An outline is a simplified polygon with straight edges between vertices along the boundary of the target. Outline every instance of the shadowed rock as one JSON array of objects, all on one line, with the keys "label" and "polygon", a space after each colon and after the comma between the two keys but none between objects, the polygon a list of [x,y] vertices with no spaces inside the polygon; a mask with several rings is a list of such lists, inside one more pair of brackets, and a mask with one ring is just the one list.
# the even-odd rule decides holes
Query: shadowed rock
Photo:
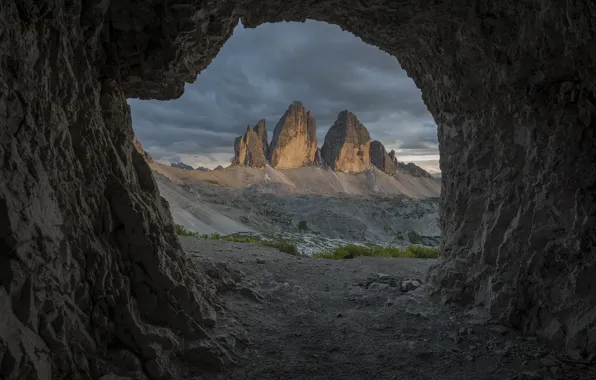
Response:
[{"label": "shadowed rock", "polygon": [[188,261],[174,232],[167,204],[160,197],[146,159],[135,147],[127,98],[174,100],[214,58],[241,19],[249,29],[268,22],[318,20],[337,25],[395,57],[421,90],[423,99],[437,124],[443,184],[441,194],[442,259],[430,272],[425,286],[444,302],[482,305],[498,320],[561,345],[592,353],[596,348],[596,320],[594,290],[596,271],[595,132],[596,96],[594,43],[596,3],[589,1],[536,0],[487,2],[377,2],[276,0],[235,2],[173,1],[4,1],[0,2],[0,210],[0,356],[14,378],[45,379],[96,379],[112,371],[135,378],[174,378],[176,355],[192,336],[207,340],[204,329],[214,324],[212,281]]},{"label": "shadowed rock", "polygon": [[258,168],[265,167],[267,163],[262,144],[262,138],[256,133],[254,129],[248,126],[244,135],[236,138],[234,144],[234,149],[235,155],[231,165],[238,165]]},{"label": "shadowed rock", "polygon": [[394,150],[391,150],[389,153],[389,157],[390,159],[393,163],[396,168],[397,168],[398,164],[398,161]]},{"label": "shadowed rock", "polygon": [[333,125],[326,134],[324,143],[321,149],[321,157],[330,168],[336,171],[354,173],[362,172],[370,169],[370,136],[367,129],[360,123],[355,115],[346,109],[338,114],[337,118]]},{"label": "shadowed rock", "polygon": [[136,134],[133,133],[133,144],[135,148],[143,157],[147,162],[153,162],[153,160],[150,154],[144,151],[143,147],[141,142],[137,139]]},{"label": "shadowed rock", "polygon": [[303,167],[312,165],[315,159],[315,154],[317,149],[316,128],[316,120],[300,101],[295,101],[289,107],[277,124],[274,133],[270,149],[269,161],[271,166],[278,169]]},{"label": "shadowed rock", "polygon": [[258,121],[258,122],[253,128],[259,138],[261,138],[264,156],[267,157],[269,156],[269,148],[267,132],[266,125],[266,120],[262,119]]},{"label": "shadowed rock", "polygon": [[397,171],[396,160],[394,151],[392,151],[393,155],[388,154],[385,148],[381,142],[376,140],[371,142],[370,147],[370,159],[372,164],[382,171],[389,175],[394,175]]}]

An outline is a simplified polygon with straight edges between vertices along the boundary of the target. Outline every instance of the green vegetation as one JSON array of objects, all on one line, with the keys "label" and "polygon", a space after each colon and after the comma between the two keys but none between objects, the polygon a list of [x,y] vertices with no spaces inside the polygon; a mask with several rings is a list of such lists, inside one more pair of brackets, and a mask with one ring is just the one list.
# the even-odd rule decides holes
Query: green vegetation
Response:
[{"label": "green vegetation", "polygon": [[360,256],[368,256],[394,258],[438,258],[438,249],[416,245],[412,245],[406,248],[372,246],[366,247],[354,245],[349,245],[337,248],[336,248],[331,252],[322,252],[313,254],[312,258],[333,259],[341,259],[352,258]]},{"label": "green vegetation", "polygon": [[177,234],[181,236],[190,236],[204,239],[215,240],[222,240],[226,241],[261,245],[275,248],[282,252],[292,255],[297,256],[301,255],[295,244],[284,240],[274,241],[262,240],[253,236],[225,236],[217,233],[209,234],[200,234],[187,230],[181,225],[176,224],[175,227]]},{"label": "green vegetation", "polygon": [[[368,256],[394,258],[438,258],[438,249],[416,245],[411,245],[407,248],[389,247],[383,247],[375,245],[360,246],[356,245],[348,245],[336,248],[332,251],[316,253],[312,255],[313,258],[330,259],[343,259],[352,258],[360,256]],[[184,226],[176,224],[175,227],[176,233],[181,236],[190,236],[204,239],[215,240],[223,240],[233,242],[256,244],[263,246],[275,248],[282,252],[299,257],[301,254],[294,243],[284,240],[263,240],[254,236],[225,236],[217,233],[211,234],[200,234],[187,230]]]},{"label": "green vegetation", "polygon": [[198,233],[187,230],[185,227],[179,224],[175,224],[175,231],[177,235],[182,236],[186,236],[199,237],[200,235]]}]

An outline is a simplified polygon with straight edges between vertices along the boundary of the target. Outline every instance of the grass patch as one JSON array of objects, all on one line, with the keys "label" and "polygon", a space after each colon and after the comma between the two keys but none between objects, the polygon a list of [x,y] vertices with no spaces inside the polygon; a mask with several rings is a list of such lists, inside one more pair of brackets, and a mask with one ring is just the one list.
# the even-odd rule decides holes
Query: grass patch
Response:
[{"label": "grass patch", "polygon": [[316,253],[312,255],[313,258],[330,259],[346,259],[361,256],[396,258],[422,258],[426,259],[431,258],[438,258],[438,249],[416,245],[412,245],[404,249],[396,247],[382,247],[378,246],[366,247],[354,245],[348,245],[346,246],[336,248],[332,251]]},{"label": "grass patch", "polygon": [[287,241],[261,241],[257,244],[260,244],[264,246],[276,248],[280,251],[288,254],[296,256],[300,256],[301,254],[298,250],[295,244],[292,243]]},{"label": "grass patch", "polygon": [[200,235],[198,233],[191,231],[188,230],[183,226],[179,224],[175,224],[175,231],[177,235],[181,236],[185,236],[200,237]]},{"label": "grass patch", "polygon": [[262,245],[260,246],[272,247],[277,249],[282,252],[299,257],[301,254],[298,250],[295,244],[285,240],[274,241],[262,240],[256,237],[250,236],[227,236],[216,233],[210,234],[198,234],[198,233],[186,230],[184,226],[176,224],[175,227],[177,235],[182,236],[189,236],[211,240],[222,240],[226,241]]}]

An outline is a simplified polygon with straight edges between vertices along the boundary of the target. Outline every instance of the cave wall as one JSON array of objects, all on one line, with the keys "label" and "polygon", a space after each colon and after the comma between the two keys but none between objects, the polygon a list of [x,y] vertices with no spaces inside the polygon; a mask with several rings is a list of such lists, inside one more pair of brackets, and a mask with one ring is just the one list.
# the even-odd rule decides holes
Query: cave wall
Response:
[{"label": "cave wall", "polygon": [[385,0],[204,1],[8,0],[0,2],[0,286],[0,360],[2,371],[38,379],[96,378],[117,367],[135,378],[169,378],[172,367],[169,358],[183,345],[182,337],[213,325],[217,303],[207,277],[184,257],[173,231],[166,201],[160,198],[149,168],[135,148],[126,98],[174,99],[216,55],[240,17],[249,28],[265,22],[317,20],[336,24],[396,57],[422,91],[424,101],[437,122],[443,175],[442,208],[443,259],[428,275],[431,293],[448,302],[484,305],[498,317],[530,333],[536,332],[554,341],[593,350],[596,343],[595,254],[596,179],[595,112],[596,31],[593,23],[596,7],[591,1],[524,0],[499,2],[476,0],[458,2],[423,0],[408,3]]}]

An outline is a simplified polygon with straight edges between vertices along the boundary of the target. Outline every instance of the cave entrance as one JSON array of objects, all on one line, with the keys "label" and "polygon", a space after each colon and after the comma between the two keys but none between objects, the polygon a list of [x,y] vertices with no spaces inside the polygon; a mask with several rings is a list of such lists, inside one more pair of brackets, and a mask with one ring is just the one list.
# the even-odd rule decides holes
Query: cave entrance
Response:
[{"label": "cave entrance", "polygon": [[[440,242],[438,211],[440,188],[439,156],[436,125],[422,100],[420,91],[393,57],[335,25],[310,20],[303,23],[285,22],[261,25],[254,29],[247,29],[240,23],[214,59],[193,84],[186,84],[184,93],[179,99],[166,102],[155,100],[130,100],[133,129],[152,159],[151,163],[164,197],[169,201],[175,223],[189,231],[208,236],[257,233],[267,238],[297,241],[299,251],[309,255],[347,244],[372,244],[380,247],[422,245],[436,250]],[[173,183],[167,179],[185,183],[184,200],[174,196]],[[208,185],[220,187],[216,193]]]},{"label": "cave entrance", "polygon": [[[425,280],[430,292],[446,302],[481,305],[496,319],[551,342],[578,350],[580,358],[596,349],[595,276],[596,158],[596,58],[594,48],[596,3],[589,1],[528,0],[513,2],[420,0],[416,1],[193,1],[7,1],[0,2],[0,251],[0,357],[2,377],[100,379],[114,364],[138,373],[131,378],[173,378],[168,358],[174,358],[189,332],[204,338],[204,328],[215,326],[215,290],[207,276],[218,276],[219,268],[212,267],[208,274],[197,270],[183,254],[171,222],[167,202],[163,202],[145,159],[135,151],[128,98],[169,100],[180,97],[185,87],[213,60],[241,18],[250,29],[269,22],[316,20],[337,25],[397,58],[419,89],[438,127],[441,173],[441,259]],[[200,355],[205,347],[199,343],[193,353]]]}]

